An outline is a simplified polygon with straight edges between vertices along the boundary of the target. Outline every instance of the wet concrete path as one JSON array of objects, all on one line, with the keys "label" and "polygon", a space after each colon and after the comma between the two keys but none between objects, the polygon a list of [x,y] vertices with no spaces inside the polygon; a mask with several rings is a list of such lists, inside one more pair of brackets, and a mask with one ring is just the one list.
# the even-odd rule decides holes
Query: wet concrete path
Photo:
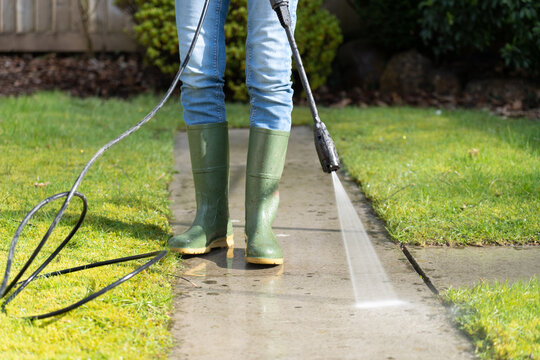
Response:
[{"label": "wet concrete path", "polygon": [[[353,183],[343,182],[363,222],[397,295],[407,305],[370,309],[354,308],[354,296],[341,235],[331,177],[321,171],[313,145],[312,133],[309,128],[293,128],[284,174],[280,187],[281,202],[274,228],[283,250],[285,262],[283,266],[267,268],[248,266],[244,261],[244,188],[248,130],[230,130],[231,168],[230,211],[234,226],[235,250],[216,250],[206,256],[187,258],[181,275],[192,282],[181,280],[176,284],[172,331],[176,344],[170,355],[171,359],[467,359],[473,358],[471,344],[452,325],[447,311],[424,284],[395,244],[388,240],[383,227],[370,213],[370,209]],[[177,167],[180,171],[171,185],[175,231],[180,232],[188,227],[195,214],[194,190],[190,172],[188,143],[185,134],[179,134],[176,143]]]}]

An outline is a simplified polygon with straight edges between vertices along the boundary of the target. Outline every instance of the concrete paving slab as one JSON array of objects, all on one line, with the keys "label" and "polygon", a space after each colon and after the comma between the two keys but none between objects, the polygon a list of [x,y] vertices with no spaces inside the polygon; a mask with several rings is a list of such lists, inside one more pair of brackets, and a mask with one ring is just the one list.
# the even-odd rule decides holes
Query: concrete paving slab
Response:
[{"label": "concrete paving slab", "polygon": [[[258,267],[244,263],[244,201],[245,163],[249,130],[231,130],[231,163],[230,210],[234,225],[235,249],[217,250],[203,256],[186,258],[182,275],[198,286],[181,280],[176,284],[172,332],[177,343],[170,355],[171,359],[473,359],[471,344],[452,324],[447,311],[427,288],[396,245],[389,241],[383,226],[375,217],[354,184],[345,181],[345,186],[363,222],[398,297],[407,303],[401,306],[367,309],[354,308],[354,296],[340,229],[331,177],[321,171],[314,148],[311,129],[307,128],[293,128],[284,174],[280,187],[281,204],[274,226],[284,254],[284,265],[277,267]],[[175,232],[181,232],[188,227],[195,214],[194,191],[190,172],[188,144],[185,134],[179,134],[176,143],[177,167],[180,171],[171,185]]]},{"label": "concrete paving slab", "polygon": [[520,280],[527,281],[534,276],[540,277],[540,246],[492,247],[468,247],[464,248],[432,247],[414,247],[407,248],[438,290],[443,290],[451,286],[456,287],[466,286],[471,287],[481,281],[489,281],[514,282]]}]

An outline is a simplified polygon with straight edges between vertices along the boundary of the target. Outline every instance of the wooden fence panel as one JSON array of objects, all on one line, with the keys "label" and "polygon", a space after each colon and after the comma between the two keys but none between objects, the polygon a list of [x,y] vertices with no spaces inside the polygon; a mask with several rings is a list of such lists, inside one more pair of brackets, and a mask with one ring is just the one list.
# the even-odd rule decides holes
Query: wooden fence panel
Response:
[{"label": "wooden fence panel", "polygon": [[55,0],[54,8],[55,16],[54,27],[53,31],[62,33],[63,32],[69,32],[71,29],[70,22],[71,24],[71,5],[72,1],[68,0]]},{"label": "wooden fence panel", "polygon": [[70,1],[70,31],[75,32],[82,32],[83,28],[82,27],[82,21],[80,9],[78,3],[78,1]]},{"label": "wooden fence panel", "polygon": [[106,4],[105,0],[87,0],[89,3],[89,8],[91,9],[90,24],[90,32],[95,33],[101,33],[106,30],[106,14]]},{"label": "wooden fence panel", "polygon": [[17,0],[16,5],[16,14],[17,28],[17,32],[20,33],[30,32],[34,30],[34,15],[35,11],[34,6],[34,0]]},{"label": "wooden fence panel", "polygon": [[53,27],[52,20],[53,9],[52,4],[52,0],[36,0],[36,32],[40,32],[40,33],[44,32],[51,31]]},{"label": "wooden fence panel", "polygon": [[114,5],[114,0],[107,0],[108,27],[107,31],[115,32],[119,32],[128,26],[128,22],[129,18],[126,17],[124,12],[115,6]]},{"label": "wooden fence panel", "polygon": [[79,1],[88,2],[89,13],[88,31],[95,51],[136,51],[137,47],[132,35],[132,29],[133,23],[130,15],[125,13],[114,5],[114,0],[0,0],[0,52],[9,52],[13,51],[22,52],[63,52],[83,52],[88,50],[88,46],[83,25]]},{"label": "wooden fence panel", "polygon": [[16,28],[16,9],[15,5],[17,0],[0,0],[0,10],[1,14],[0,19],[0,25],[1,23],[0,30],[2,32],[15,32]]}]

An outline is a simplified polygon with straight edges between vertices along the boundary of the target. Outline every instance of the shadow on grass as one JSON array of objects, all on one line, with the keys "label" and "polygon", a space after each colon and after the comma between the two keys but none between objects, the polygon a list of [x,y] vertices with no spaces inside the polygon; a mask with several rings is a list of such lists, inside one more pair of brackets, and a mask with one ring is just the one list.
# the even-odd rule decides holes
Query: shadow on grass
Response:
[{"label": "shadow on grass", "polygon": [[112,232],[125,234],[136,239],[148,241],[148,240],[160,242],[172,235],[159,226],[152,224],[147,224],[135,221],[129,222],[119,220],[111,219],[107,217],[99,215],[93,215],[91,214],[86,217],[82,227],[92,227],[92,230],[96,229],[105,233]]},{"label": "shadow on grass", "polygon": [[[142,223],[137,221],[125,221],[109,218],[105,216],[92,214],[91,213],[86,216],[82,225],[79,231],[89,231],[101,233],[111,233],[122,235],[139,240],[162,242],[171,235],[158,225]],[[41,212],[31,219],[27,227],[23,232],[23,236],[30,228],[34,228],[38,225],[46,224],[48,225],[52,223],[56,211],[51,210]],[[24,216],[26,212],[22,210],[0,211],[0,217],[9,221],[20,222]],[[59,224],[59,227],[73,228],[80,216],[79,213],[71,212],[65,214]],[[71,248],[76,247],[78,234],[66,246]],[[38,235],[41,237],[45,233]]]},{"label": "shadow on grass", "polygon": [[462,116],[452,116],[454,124],[465,130],[468,129],[474,130],[491,135],[501,141],[526,150],[538,151],[540,148],[540,119],[504,119],[499,117],[483,116],[478,117]]}]

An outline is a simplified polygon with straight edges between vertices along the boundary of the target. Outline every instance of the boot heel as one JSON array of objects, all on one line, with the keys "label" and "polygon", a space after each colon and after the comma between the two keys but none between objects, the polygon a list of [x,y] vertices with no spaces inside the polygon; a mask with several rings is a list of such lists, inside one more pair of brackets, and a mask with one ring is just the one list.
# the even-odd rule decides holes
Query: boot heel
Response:
[{"label": "boot heel", "polygon": [[208,251],[209,250],[213,248],[230,248],[234,247],[234,242],[233,235],[229,235],[225,237],[217,239],[211,243],[208,247]]},{"label": "boot heel", "polygon": [[262,265],[279,265],[283,264],[283,258],[263,258],[249,257],[245,257],[245,261],[248,263]]}]

